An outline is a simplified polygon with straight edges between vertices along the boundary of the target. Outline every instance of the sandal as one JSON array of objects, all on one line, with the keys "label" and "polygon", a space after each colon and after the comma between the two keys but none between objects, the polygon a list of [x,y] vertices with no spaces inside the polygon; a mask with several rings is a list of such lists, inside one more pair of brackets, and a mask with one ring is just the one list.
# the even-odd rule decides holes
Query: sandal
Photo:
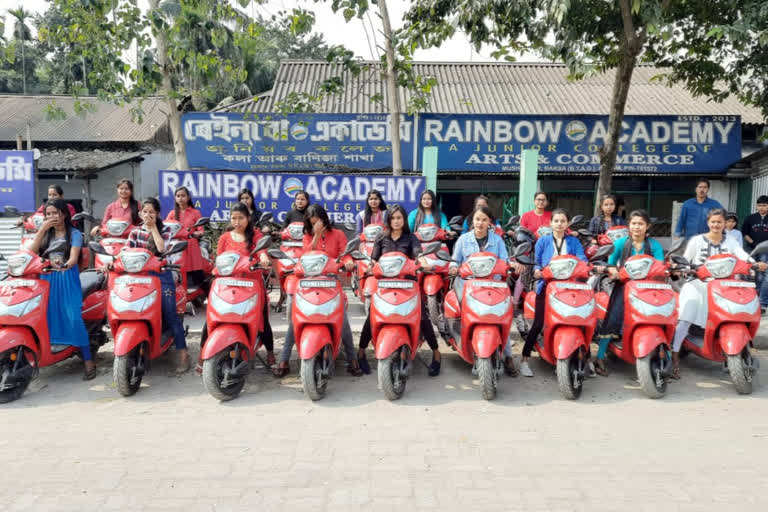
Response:
[{"label": "sandal", "polygon": [[681,376],[680,375],[680,368],[679,363],[680,361],[679,352],[672,352],[672,369],[669,375],[670,378],[676,380],[680,380]]},{"label": "sandal", "polygon": [[518,377],[518,373],[515,367],[513,357],[506,357],[504,361],[504,370],[507,375],[511,377]]},{"label": "sandal", "polygon": [[276,364],[276,359],[274,353],[275,352],[269,351],[267,354],[266,360],[266,364],[269,368],[273,368]]},{"label": "sandal", "polygon": [[274,368],[273,372],[273,376],[276,378],[282,378],[286,376],[289,372],[289,368],[288,363],[282,362],[278,365],[278,366]]},{"label": "sandal", "polygon": [[202,376],[203,371],[203,367],[199,361],[195,363],[195,374],[198,376]]},{"label": "sandal", "polygon": [[176,375],[180,375],[190,371],[191,365],[190,357],[187,353],[186,357],[182,356],[179,357],[179,362],[175,370]]},{"label": "sandal", "polygon": [[605,377],[609,376],[610,373],[606,367],[605,363],[603,359],[597,359],[595,365],[595,372],[599,375]]},{"label": "sandal", "polygon": [[371,368],[364,352],[361,354],[359,353],[357,358],[359,367],[363,374],[367,375],[371,373]]},{"label": "sandal", "polygon": [[359,377],[363,375],[363,371],[359,368],[358,361],[353,359],[353,360],[349,361],[347,368],[347,373],[351,374],[352,376]]},{"label": "sandal", "polygon": [[90,369],[85,369],[82,378],[83,381],[87,381],[92,380],[98,376],[98,371],[94,364],[94,366],[89,370]]}]

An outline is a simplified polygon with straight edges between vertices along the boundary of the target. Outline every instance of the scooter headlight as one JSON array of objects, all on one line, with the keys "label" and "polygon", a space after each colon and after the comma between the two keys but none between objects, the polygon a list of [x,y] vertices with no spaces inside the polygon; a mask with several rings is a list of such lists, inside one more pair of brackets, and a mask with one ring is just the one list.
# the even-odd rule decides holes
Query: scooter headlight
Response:
[{"label": "scooter headlight", "polygon": [[467,262],[474,277],[487,277],[491,272],[496,262],[496,258],[489,256],[473,256],[467,259]]},{"label": "scooter headlight", "polygon": [[417,228],[417,233],[419,237],[422,242],[428,242],[432,241],[435,237],[438,230],[437,226],[431,225],[424,225]]},{"label": "scooter headlight", "polygon": [[380,258],[378,264],[384,277],[395,277],[399,275],[406,262],[405,256],[398,254],[393,255],[385,255]]},{"label": "scooter headlight", "polygon": [[732,257],[721,258],[721,259],[706,261],[705,266],[712,276],[717,279],[722,279],[731,276],[736,264],[736,258]]},{"label": "scooter headlight", "polygon": [[304,275],[311,277],[320,275],[327,264],[328,260],[328,256],[324,254],[309,254],[301,256],[300,261],[301,265],[304,271]]},{"label": "scooter headlight", "polygon": [[340,301],[340,295],[335,295],[333,298],[326,302],[321,304],[314,304],[304,299],[301,295],[297,293],[294,299],[295,305],[301,313],[307,316],[314,315],[322,315],[327,316],[334,312],[338,308]]},{"label": "scooter headlight", "polygon": [[42,297],[42,295],[38,295],[30,299],[13,305],[7,305],[0,303],[0,316],[13,316],[19,318],[31,312],[40,306]]},{"label": "scooter headlight", "polygon": [[419,300],[419,296],[415,296],[408,300],[398,305],[392,304],[388,302],[378,294],[374,294],[373,299],[373,307],[380,313],[385,316],[397,315],[402,316],[406,316],[412,313],[418,304]]},{"label": "scooter headlight", "polygon": [[757,295],[749,302],[745,304],[741,304],[730,300],[722,296],[717,293],[713,293],[713,298],[716,305],[723,310],[732,315],[741,313],[754,314],[759,311],[760,304],[759,303],[759,298]]},{"label": "scooter headlight", "polygon": [[595,303],[594,297],[586,304],[579,306],[572,306],[559,300],[554,293],[549,295],[549,305],[561,316],[566,317],[575,316],[586,319],[593,314]]},{"label": "scooter headlight", "polygon": [[134,301],[127,301],[122,299],[114,290],[110,292],[110,303],[113,309],[118,312],[132,311],[142,313],[151,307],[155,302],[158,296],[158,291],[156,290],[141,298]]},{"label": "scooter headlight", "polygon": [[129,226],[130,224],[129,222],[121,220],[108,220],[106,224],[106,228],[108,233],[112,236],[121,236]]},{"label": "scooter headlight", "polygon": [[182,225],[178,222],[174,222],[168,221],[164,224],[168,227],[169,238],[174,238],[181,229]]},{"label": "scooter headlight", "polygon": [[287,228],[289,236],[293,240],[303,240],[303,231],[304,227],[303,223],[291,223]]},{"label": "scooter headlight", "polygon": [[675,299],[674,297],[667,303],[659,305],[650,304],[642,300],[632,292],[629,297],[631,306],[640,314],[646,316],[658,315],[666,317],[670,317],[675,311]]},{"label": "scooter headlight", "polygon": [[215,265],[218,271],[219,275],[224,276],[228,276],[232,274],[236,265],[240,258],[239,254],[235,252],[225,252],[217,257],[215,261]]},{"label": "scooter headlight", "polygon": [[210,294],[209,299],[210,306],[220,314],[235,314],[243,316],[245,315],[257,306],[258,301],[257,294],[245,300],[238,303],[230,303],[221,298],[215,292]]},{"label": "scooter headlight", "polygon": [[379,225],[369,225],[364,228],[363,232],[366,238],[366,241],[371,242],[375,242],[377,238],[384,230],[383,226]]},{"label": "scooter headlight", "polygon": [[20,253],[14,255],[7,258],[8,269],[8,273],[13,276],[22,276],[26,268],[33,258],[32,255],[25,253]]},{"label": "scooter headlight", "polygon": [[506,297],[503,301],[493,305],[486,304],[474,298],[470,293],[466,295],[467,304],[471,309],[471,310],[480,315],[492,315],[500,317],[504,315],[508,312],[511,302],[510,297]]},{"label": "scooter headlight", "polygon": [[629,235],[629,232],[627,228],[621,228],[623,229],[609,230],[605,233],[610,240],[614,242]]},{"label": "scooter headlight", "polygon": [[641,280],[646,278],[653,263],[653,258],[646,258],[638,259],[626,262],[624,266],[630,278],[634,280]]},{"label": "scooter headlight", "polygon": [[571,277],[577,265],[577,260],[569,258],[569,259],[556,260],[550,261],[549,266],[554,279],[559,280],[566,280]]},{"label": "scooter headlight", "polygon": [[121,252],[118,257],[120,260],[125,270],[130,273],[140,272],[150,258],[149,253],[139,252]]}]

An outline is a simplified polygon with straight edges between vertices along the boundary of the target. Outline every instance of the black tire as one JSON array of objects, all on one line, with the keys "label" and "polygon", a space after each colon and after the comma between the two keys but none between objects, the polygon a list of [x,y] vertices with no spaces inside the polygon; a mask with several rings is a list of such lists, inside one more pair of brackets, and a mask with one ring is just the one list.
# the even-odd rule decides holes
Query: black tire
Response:
[{"label": "black tire", "polygon": [[141,344],[126,355],[119,356],[115,356],[113,368],[114,378],[117,388],[121,395],[126,397],[131,396],[137,392],[140,387],[143,376],[140,372],[137,377],[134,377],[134,368],[139,366],[140,360],[143,356],[140,353]]},{"label": "black tire", "polygon": [[738,393],[744,395],[752,393],[753,387],[752,382],[751,355],[747,346],[739,355],[728,355],[727,360],[728,368],[731,378]]},{"label": "black tire", "polygon": [[327,390],[327,377],[321,376],[321,372],[324,350],[320,350],[313,359],[309,360],[302,359],[300,367],[300,377],[304,391],[311,400],[316,401],[324,398]]},{"label": "black tire", "polygon": [[395,368],[399,361],[400,357],[399,351],[396,351],[386,358],[378,361],[378,378],[379,384],[386,397],[391,401],[396,400],[401,398],[405,392],[407,379],[401,376],[396,380],[394,372]]},{"label": "black tire", "polygon": [[[220,352],[213,357],[204,361],[202,376],[204,385],[207,391],[216,399],[222,401],[229,401],[239,396],[245,385],[247,376],[243,376],[230,385],[225,387],[221,386],[225,375],[224,366],[232,364],[232,360],[229,356],[230,352],[229,348]],[[235,359],[235,367],[239,360]]]},{"label": "black tire", "polygon": [[291,310],[293,299],[292,295],[286,294],[286,298],[284,303],[285,307],[285,317],[289,322],[290,324],[291,318]]},{"label": "black tire", "polygon": [[574,400],[579,398],[581,394],[583,386],[582,382],[576,380],[575,372],[578,362],[578,351],[575,351],[569,359],[558,359],[556,366],[556,370],[558,385],[562,395],[567,399]]},{"label": "black tire", "polygon": [[438,329],[439,332],[444,332],[444,323],[442,311],[440,305],[441,301],[439,295],[431,295],[427,297],[427,309],[430,320],[434,326]]},{"label": "black tire", "polygon": [[657,383],[656,375],[660,368],[659,350],[655,350],[645,356],[636,360],[636,368],[639,382],[643,391],[649,398],[656,399],[664,397],[667,389],[667,379],[661,378],[661,387]]},{"label": "black tire", "polygon": [[[20,398],[24,393],[35,376],[33,372],[29,378],[22,382],[17,383],[13,388],[0,391],[0,404],[10,403]],[[9,359],[10,355],[10,351],[2,355],[3,363],[0,367],[0,372],[2,372],[6,364],[12,364]],[[23,365],[29,365],[29,361],[27,360],[26,355],[23,355],[24,360]]]},{"label": "black tire", "polygon": [[497,378],[494,366],[493,358],[478,358],[477,362],[478,378],[481,388],[481,393],[484,400],[492,400],[496,397],[497,389]]}]

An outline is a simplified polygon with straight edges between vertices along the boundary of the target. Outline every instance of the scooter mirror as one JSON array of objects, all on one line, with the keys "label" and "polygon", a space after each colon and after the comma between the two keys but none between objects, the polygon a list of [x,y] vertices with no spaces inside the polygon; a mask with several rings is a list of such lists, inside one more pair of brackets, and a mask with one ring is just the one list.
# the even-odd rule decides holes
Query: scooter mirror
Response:
[{"label": "scooter mirror", "polygon": [[535,238],[534,234],[528,229],[524,227],[518,227],[516,230],[516,236],[518,236],[522,235],[526,237],[531,240]]},{"label": "scooter mirror", "polygon": [[517,215],[513,215],[507,222],[505,226],[510,227],[518,224],[521,217]]},{"label": "scooter mirror", "polygon": [[423,250],[419,257],[424,256],[435,254],[440,250],[442,246],[442,242],[433,242],[426,245]]},{"label": "scooter mirror", "polygon": [[690,262],[684,257],[680,255],[673,254],[672,256],[671,254],[671,260],[675,263],[679,265],[686,266],[690,266]]},{"label": "scooter mirror", "polygon": [[282,251],[278,249],[269,249],[268,251],[267,249],[267,254],[271,257],[277,259],[285,259],[289,257]]},{"label": "scooter mirror", "polygon": [[448,229],[456,233],[461,233],[463,226],[460,224],[449,224]]},{"label": "scooter mirror", "polygon": [[515,248],[514,257],[516,258],[522,255],[529,253],[533,247],[532,243],[529,241],[525,241],[519,245]]},{"label": "scooter mirror", "polygon": [[448,224],[452,226],[455,225],[461,226],[463,222],[464,218],[462,216],[458,215],[453,217],[449,220]]},{"label": "scooter mirror", "polygon": [[442,261],[453,262],[454,260],[452,259],[450,254],[446,251],[441,249],[435,253],[436,257]]},{"label": "scooter mirror", "polygon": [[525,254],[518,256],[515,258],[516,262],[521,264],[524,265],[533,265],[534,261],[529,254]]},{"label": "scooter mirror", "polygon": [[272,241],[270,237],[265,236],[259,239],[251,253],[251,256],[260,251],[270,246],[270,245]]},{"label": "scooter mirror", "polygon": [[170,255],[179,253],[184,251],[187,247],[188,243],[186,241],[182,241],[177,243],[167,251],[164,254],[164,256],[168,256]]},{"label": "scooter mirror", "polygon": [[21,213],[16,207],[12,206],[5,206],[4,209],[4,213],[7,215],[15,216],[19,216],[22,214]]},{"label": "scooter mirror", "polygon": [[88,245],[89,249],[95,254],[108,255],[107,251],[105,249],[102,245],[95,241],[90,241]]},{"label": "scooter mirror", "polygon": [[347,242],[344,253],[348,254],[352,251],[358,248],[360,244],[360,238],[361,237],[357,236]]},{"label": "scooter mirror", "polygon": [[570,226],[576,225],[584,221],[584,216],[582,215],[577,215],[573,217],[569,225]]},{"label": "scooter mirror", "polygon": [[206,225],[210,223],[210,218],[208,217],[202,217],[191,226],[192,227],[198,227]]},{"label": "scooter mirror", "polygon": [[263,212],[260,217],[258,222],[260,223],[258,224],[265,223],[271,221],[273,217],[272,213],[268,212]]},{"label": "scooter mirror", "polygon": [[587,229],[580,229],[577,231],[578,235],[585,237],[591,237],[592,235],[592,233]]},{"label": "scooter mirror", "polygon": [[44,257],[47,257],[49,254],[59,252],[65,252],[67,244],[62,240],[56,240],[50,244],[50,245],[43,254]]},{"label": "scooter mirror", "polygon": [[762,254],[768,253],[768,241],[764,241],[760,243],[754,248],[750,254],[753,257],[758,256]]},{"label": "scooter mirror", "polygon": [[676,252],[682,248],[685,244],[686,243],[685,239],[681,238],[676,239],[678,240],[674,240],[667,252],[667,254],[672,254]]},{"label": "scooter mirror", "polygon": [[350,255],[352,259],[357,261],[364,260],[369,260],[369,259],[365,254],[358,250],[355,250],[350,253]]},{"label": "scooter mirror", "polygon": [[594,262],[599,260],[603,260],[612,253],[614,249],[612,245],[605,245],[600,247],[592,258],[590,258],[590,262]]},{"label": "scooter mirror", "polygon": [[354,231],[356,230],[356,226],[354,224],[350,223],[345,223],[344,225],[344,229],[348,231]]}]

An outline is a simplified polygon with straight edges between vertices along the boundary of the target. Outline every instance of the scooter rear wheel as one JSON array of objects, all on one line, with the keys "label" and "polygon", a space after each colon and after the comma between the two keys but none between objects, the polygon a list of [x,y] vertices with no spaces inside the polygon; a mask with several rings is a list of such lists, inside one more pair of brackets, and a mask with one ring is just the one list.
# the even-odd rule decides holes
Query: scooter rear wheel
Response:
[{"label": "scooter rear wheel", "polygon": [[300,367],[300,377],[304,391],[311,400],[316,401],[324,398],[327,390],[328,377],[323,375],[323,364],[324,360],[323,355],[325,351],[321,350],[311,359],[302,359]]},{"label": "scooter rear wheel", "polygon": [[568,359],[558,359],[556,366],[556,372],[558,381],[558,385],[562,395],[567,399],[573,400],[579,398],[581,394],[583,386],[583,379],[578,377],[576,373],[578,367],[579,357],[578,359],[579,351],[575,351]]},{"label": "scooter rear wheel", "polygon": [[486,400],[491,400],[495,399],[497,391],[497,385],[498,379],[495,371],[493,358],[489,357],[490,358],[477,358],[477,365],[478,379],[480,383],[482,396]]},{"label": "scooter rear wheel", "polygon": [[206,390],[215,398],[221,401],[229,401],[239,396],[245,386],[246,380],[246,376],[233,378],[227,376],[227,379],[231,379],[231,384],[224,386],[224,382],[226,374],[226,365],[231,365],[235,368],[242,360],[238,357],[233,360],[230,356],[230,348],[220,352],[213,357],[204,361],[202,377]]},{"label": "scooter rear wheel", "polygon": [[118,390],[122,396],[128,397],[136,393],[140,387],[143,376],[143,370],[141,370],[141,362],[144,357],[141,353],[141,344],[125,355],[116,356],[114,362],[113,371]]},{"label": "scooter rear wheel", "polygon": [[[664,397],[667,389],[667,380],[663,377],[657,380],[657,374],[661,369],[659,350],[657,349],[643,357],[636,360],[636,367],[638,378],[644,393],[650,398],[656,399]],[[661,381],[661,385],[657,384]]]},{"label": "scooter rear wheel", "polygon": [[729,355],[727,359],[728,369],[732,380],[736,389],[739,394],[751,394],[753,389],[752,380],[753,376],[752,363],[752,356],[747,346],[739,355]]},{"label": "scooter rear wheel", "polygon": [[[24,371],[29,373],[29,377],[25,379],[18,381],[14,387],[0,391],[0,404],[9,403],[20,398],[28,387],[34,376],[35,372],[26,356],[24,350],[19,351],[13,349],[7,351],[0,356],[0,379],[8,372],[14,371],[15,367],[15,372]],[[11,361],[11,353],[21,354],[18,361]]]},{"label": "scooter rear wheel", "polygon": [[427,298],[427,309],[431,323],[439,330],[437,331],[441,333],[445,332],[445,328],[441,305],[440,295],[429,295]]},{"label": "scooter rear wheel", "polygon": [[406,376],[402,375],[399,368],[401,359],[400,351],[398,349],[386,358],[378,361],[378,377],[379,385],[387,398],[392,401],[401,398],[405,392],[407,379]]}]

